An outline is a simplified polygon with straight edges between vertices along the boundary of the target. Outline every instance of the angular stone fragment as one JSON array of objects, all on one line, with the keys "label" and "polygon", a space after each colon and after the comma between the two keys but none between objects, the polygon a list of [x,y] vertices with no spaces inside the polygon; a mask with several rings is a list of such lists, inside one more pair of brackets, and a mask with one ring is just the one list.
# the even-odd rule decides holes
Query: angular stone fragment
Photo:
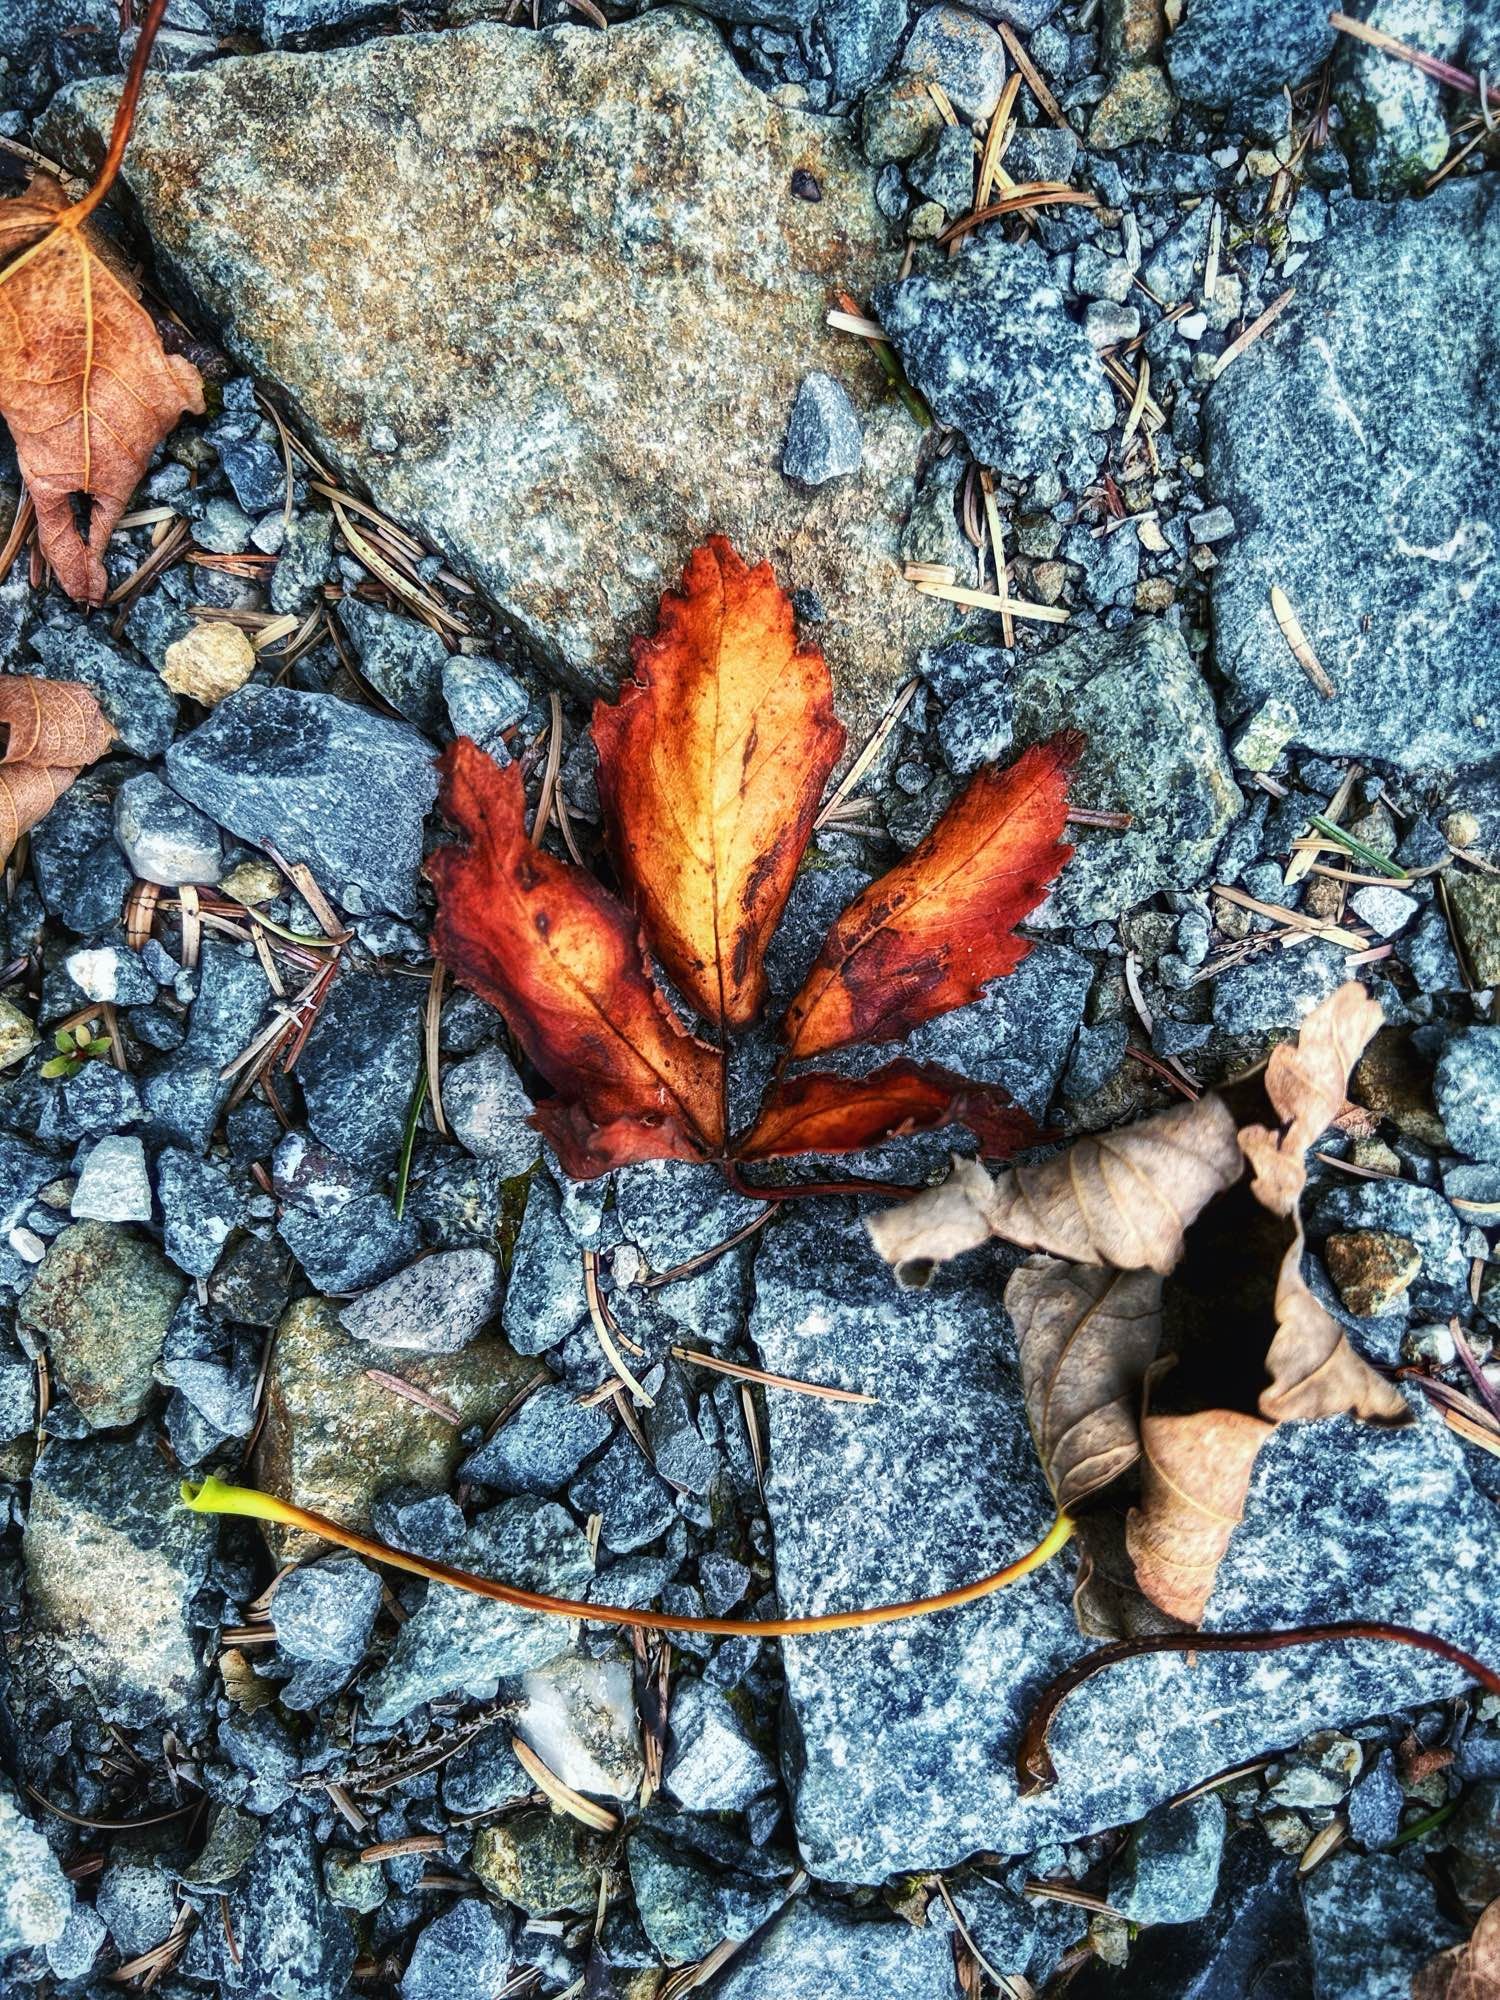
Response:
[{"label": "angular stone fragment", "polygon": [[211,708],[244,684],[255,668],[256,654],[246,635],[237,626],[221,621],[206,621],[195,624],[184,637],[167,647],[161,678],[171,690]]},{"label": "angular stone fragment", "polygon": [[1113,917],[1162,890],[1190,888],[1202,880],[1219,842],[1242,808],[1209,692],[1178,631],[1159,621],[1140,619],[1120,632],[1082,634],[1030,660],[1015,689],[1017,750],[1067,727],[1082,730],[1086,746],[1070,792],[1079,806],[1128,811],[1133,823],[1123,832],[1074,826],[1068,834],[1076,850],[1036,921],[1070,927]]},{"label": "angular stone fragment", "polygon": [[[981,1849],[1016,1854],[1093,1829],[1131,1824],[1174,1792],[1261,1752],[1461,1683],[1454,1670],[1395,1645],[1337,1646],[1266,1656],[1153,1656],[1104,1672],[1068,1699],[1051,1731],[1057,1787],[1021,1800],[1013,1777],[1017,1734],[1044,1682],[1094,1646],[1078,1634],[1070,1602],[1073,1566],[1063,1558],[994,1597],[948,1615],[783,1644],[793,1726],[782,1748],[805,1863],[828,1880],[878,1882],[894,1871],[951,1865]],[[768,1228],[757,1257],[752,1335],[767,1368],[877,1394],[874,1408],[786,1396],[771,1398],[767,1496],[776,1540],[777,1593],[788,1615],[897,1601],[973,1580],[1032,1546],[1054,1512],[1026,1428],[1000,1296],[1009,1253],[987,1249],[939,1272],[927,1291],[900,1292],[880,1270],[857,1217],[811,1204]],[[1487,1658],[1500,1646],[1492,1579],[1493,1506],[1472,1484],[1458,1440],[1425,1411],[1409,1427],[1386,1429],[1343,1418],[1280,1426],[1259,1453],[1245,1514],[1221,1566],[1205,1629],[1258,1629],[1369,1617],[1436,1631]],[[1443,1522],[1443,1561],[1433,1561],[1432,1530]]]},{"label": "angular stone fragment", "polygon": [[21,1325],[48,1350],[52,1371],[92,1428],[105,1429],[132,1423],[144,1407],[166,1330],[186,1287],[153,1245],[129,1229],[110,1221],[77,1221],[54,1240],[19,1310]]},{"label": "angular stone fragment", "polygon": [[[1500,753],[1500,563],[1500,470],[1487,447],[1500,421],[1488,315],[1474,310],[1475,293],[1500,281],[1500,202],[1490,176],[1446,183],[1421,202],[1351,204],[1297,276],[1297,296],[1272,328],[1229,368],[1205,399],[1210,493],[1229,507],[1240,531],[1212,574],[1214,647],[1236,718],[1277,696],[1298,710],[1300,744],[1331,755],[1379,756],[1407,770],[1442,772],[1488,763]],[[1314,692],[1271,612],[1271,587],[1283,589],[1336,693],[1331,701]]]},{"label": "angular stone fragment", "polygon": [[[291,1306],[278,1327],[266,1392],[266,1418],[255,1460],[257,1484],[352,1527],[369,1528],[371,1500],[385,1489],[404,1485],[431,1492],[445,1489],[460,1452],[457,1426],[369,1377],[373,1365],[439,1401],[465,1424],[489,1422],[526,1380],[522,1364],[502,1339],[477,1340],[455,1355],[409,1355],[393,1350],[381,1354],[341,1331],[332,1303],[308,1298]],[[302,1534],[274,1530],[269,1536],[279,1552],[306,1553],[310,1543]]]},{"label": "angular stone fragment", "polygon": [[1267,0],[1267,4],[1248,9],[1241,0],[1190,0],[1167,43],[1167,65],[1178,92],[1189,101],[1221,108],[1244,99],[1272,94],[1284,84],[1296,85],[1312,73],[1333,48],[1335,40],[1322,0]]},{"label": "angular stone fragment", "polygon": [[382,909],[409,915],[415,908],[415,871],[422,853],[422,821],[437,792],[429,745],[408,726],[328,695],[277,687],[246,686],[224,700],[199,728],[175,741],[167,757],[167,775],[174,789],[227,830],[253,843],[273,843],[288,860],[308,863],[321,888],[356,915]]},{"label": "angular stone fragment", "polygon": [[205,1674],[188,1620],[188,1605],[207,1575],[218,1524],[179,1505],[177,1482],[148,1438],[50,1443],[37,1462],[23,1549],[31,1613],[29,1637],[56,1658],[59,1681],[75,1676],[85,1681],[105,1717],[135,1728],[186,1718],[201,1692]]},{"label": "angular stone fragment", "polygon": [[[434,539],[541,654],[587,687],[611,686],[625,660],[625,635],[650,628],[660,592],[711,528],[820,598],[844,717],[857,741],[947,613],[900,584],[897,540],[911,501],[917,432],[872,361],[822,324],[832,290],[895,269],[897,252],[874,202],[873,174],[835,123],[785,110],[743,80],[718,30],[689,13],[662,9],[599,34],[571,26],[540,35],[491,23],[292,58],[253,57],[155,80],[133,137],[128,173],[167,273],[216,325],[243,366],[287,390],[318,449],[363,480],[377,504]],[[810,367],[836,374],[854,398],[865,433],[862,475],[805,494],[779,472],[786,416]],[[112,115],[111,90],[93,87],[61,117],[75,142],[94,143]],[[792,185],[799,170],[818,181],[821,201],[801,200]],[[317,215],[313,232],[288,225],[301,212]],[[382,426],[396,449],[370,450]]]},{"label": "angular stone fragment", "polygon": [[802,1896],[732,1964],[719,1990],[720,2000],[824,2000],[830,1993],[851,2000],[950,2000],[955,1989],[950,1934],[942,1917],[932,1917],[920,1930],[897,1918],[853,1913],[838,1903]]},{"label": "angular stone fragment", "polygon": [[979,460],[1009,475],[1026,478],[1048,470],[1088,433],[1112,420],[1110,392],[1091,342],[1066,311],[1045,254],[1035,245],[1015,245],[991,233],[931,274],[918,274],[876,290],[875,309],[913,381],[941,420],[962,430]]},{"label": "angular stone fragment", "polygon": [[74,1892],[57,1859],[41,1832],[26,1816],[8,1780],[0,1779],[0,1960],[23,1948],[54,1944],[64,1933],[74,1906]]},{"label": "angular stone fragment", "polygon": [[340,1310],[340,1320],[346,1331],[370,1345],[429,1353],[451,1353],[463,1348],[499,1309],[504,1287],[495,1258],[480,1248],[440,1252],[406,1268]]}]

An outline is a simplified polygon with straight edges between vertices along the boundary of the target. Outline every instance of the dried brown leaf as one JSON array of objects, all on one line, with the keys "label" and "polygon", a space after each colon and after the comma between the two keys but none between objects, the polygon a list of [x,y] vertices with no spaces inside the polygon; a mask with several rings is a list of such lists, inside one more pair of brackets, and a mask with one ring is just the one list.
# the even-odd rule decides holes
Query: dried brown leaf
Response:
[{"label": "dried brown leaf", "polygon": [[1155,1357],[1161,1334],[1162,1279],[1150,1270],[1121,1271],[1034,1256],[1012,1274],[1004,1295],[1019,1343],[1023,1396],[1037,1452],[1061,1509],[1070,1510],[1131,1467],[1141,1452],[1136,1414],[1147,1369]]},{"label": "dried brown leaf", "polygon": [[1040,1166],[1017,1168],[992,1181],[980,1168],[956,1164],[948,1181],[901,1207],[871,1218],[868,1224],[879,1253],[894,1265],[942,1261],[993,1236],[1078,1263],[1169,1273],[1182,1257],[1185,1230],[1211,1199],[1234,1184],[1242,1170],[1233,1117],[1221,1098],[1206,1096],[1114,1132],[1083,1139]]},{"label": "dried brown leaf", "polygon": [[38,823],[73,782],[79,771],[103,755],[115,737],[93,694],[80,684],[50,681],[28,676],[0,676],[0,729],[5,732],[0,754],[0,866],[4,863],[22,835]]},{"label": "dried brown leaf", "polygon": [[1274,1425],[1239,1411],[1211,1410],[1185,1415],[1144,1415],[1141,1424],[1142,1456],[1141,1504],[1127,1517],[1126,1542],[1142,1590],[1159,1608],[1191,1625],[1197,1625],[1209,1597],[1220,1560],[1242,1516],[1254,1460]]},{"label": "dried brown leaf", "polygon": [[1264,1091],[1280,1121],[1279,1130],[1258,1124],[1241,1129],[1238,1142],[1253,1171],[1256,1198],[1275,1214],[1292,1215],[1305,1187],[1305,1152],[1346,1108],[1348,1079],[1355,1063],[1384,1021],[1381,1007],[1356,981],[1348,981],[1306,1017],[1295,1041],[1284,1043],[1272,1053],[1264,1078]]},{"label": "dried brown leaf", "polygon": [[1412,1977],[1412,2000],[1495,2000],[1500,1993],[1500,1898],[1488,1905],[1466,1942],[1436,1955]]},{"label": "dried brown leaf", "polygon": [[1279,1271],[1275,1303],[1276,1331],[1265,1359],[1271,1385],[1259,1396],[1261,1414],[1273,1422],[1350,1413],[1365,1419],[1400,1421],[1410,1416],[1406,1403],[1395,1385],[1377,1373],[1354,1351],[1342,1329],[1312,1295],[1301,1273],[1304,1242],[1299,1222]]}]

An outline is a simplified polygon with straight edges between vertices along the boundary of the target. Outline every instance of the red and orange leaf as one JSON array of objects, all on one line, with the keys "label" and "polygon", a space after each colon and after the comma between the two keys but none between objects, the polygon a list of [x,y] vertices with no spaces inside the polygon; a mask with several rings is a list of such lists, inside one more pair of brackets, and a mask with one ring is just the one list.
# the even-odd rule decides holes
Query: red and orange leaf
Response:
[{"label": "red and orange leaf", "polygon": [[635,922],[627,910],[586,872],[531,845],[526,833],[524,792],[519,766],[498,767],[469,740],[460,738],[441,759],[443,810],[466,836],[465,844],[437,852],[428,864],[439,902],[432,947],[460,980],[499,1009],[532,1062],[558,1093],[559,1106],[549,1111],[543,1128],[561,1135],[572,1159],[601,1158],[593,1173],[629,1159],[714,1156],[723,1150],[723,1056],[685,1031],[650,976]]},{"label": "red and orange leaf", "polygon": [[23,477],[34,502],[41,550],[70,597],[98,605],[107,592],[103,552],[154,450],[185,412],[203,412],[202,380],[189,360],[165,354],[156,328],[53,179],[39,174],[26,194],[0,204],[0,412],[9,426]]},{"label": "red and orange leaf", "polygon": [[982,769],[914,853],[865,890],[834,923],[813,970],[788,1010],[783,1030],[792,1057],[800,1059],[858,1042],[897,1040],[922,1022],[976,999],[986,983],[1013,970],[1031,947],[1013,929],[1037,905],[1073,850],[1061,839],[1067,820],[1067,784],[1083,744],[1071,731],[1030,749],[1009,770]]},{"label": "red and orange leaf", "polygon": [[1042,1136],[1034,1121],[999,1086],[979,1084],[938,1066],[900,1059],[860,1079],[816,1071],[776,1085],[767,1096],[753,1127],[736,1149],[738,1159],[753,1161],[807,1153],[834,1154],[859,1151],[884,1139],[960,1123],[976,1134],[984,1157],[1006,1158],[1034,1143]]},{"label": "red and orange leaf", "polygon": [[791,604],[766,562],[750,569],[724,537],[715,536],[688,560],[681,592],[663,595],[656,635],[633,643],[634,676],[623,684],[616,704],[597,704],[592,729],[599,754],[599,793],[617,865],[655,953],[684,996],[716,1028],[745,1026],[758,1015],[765,998],[764,954],[786,902],[827,779],[844,747],[844,730],[834,716],[830,675],[820,650],[799,644]]}]

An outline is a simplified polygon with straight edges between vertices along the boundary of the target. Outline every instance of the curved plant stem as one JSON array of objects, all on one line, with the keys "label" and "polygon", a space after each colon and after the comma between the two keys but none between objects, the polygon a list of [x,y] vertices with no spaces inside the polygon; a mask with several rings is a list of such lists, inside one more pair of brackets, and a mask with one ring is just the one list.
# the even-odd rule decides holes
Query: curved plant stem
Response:
[{"label": "curved plant stem", "polygon": [[1500,1674],[1450,1641],[1422,1631],[1385,1622],[1347,1621],[1267,1632],[1172,1632],[1119,1641],[1081,1659],[1049,1682],[1029,1716],[1018,1746],[1016,1767],[1021,1796],[1033,1795],[1057,1783],[1048,1745],[1050,1726],[1069,1695],[1096,1674],[1124,1660],[1159,1652],[1270,1652],[1297,1645],[1355,1640],[1380,1640],[1406,1645],[1435,1655],[1463,1669],[1490,1693],[1500,1697]]},{"label": "curved plant stem", "polygon": [[351,1550],[369,1559],[521,1609],[651,1631],[690,1631],[718,1635],[772,1638],[869,1627],[957,1608],[987,1596],[1033,1572],[1064,1547],[1074,1531],[1071,1517],[1060,1513],[1045,1537],[1033,1548],[997,1572],[939,1595],[890,1605],[775,1620],[683,1616],[556,1597],[523,1589],[395,1548],[258,1490],[225,1484],[212,1477],[181,1484],[183,1502],[197,1512],[242,1516],[285,1525]]}]

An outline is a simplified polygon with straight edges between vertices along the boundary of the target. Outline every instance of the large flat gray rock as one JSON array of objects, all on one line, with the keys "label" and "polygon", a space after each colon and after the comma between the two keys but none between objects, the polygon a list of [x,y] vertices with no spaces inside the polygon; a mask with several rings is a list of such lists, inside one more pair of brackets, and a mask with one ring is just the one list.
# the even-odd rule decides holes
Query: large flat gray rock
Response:
[{"label": "large flat gray rock", "polygon": [[[1067,1703],[1052,1734],[1059,1785],[1030,1801],[1018,1798],[1013,1768],[1017,1734],[1043,1684],[1093,1646],[1080,1638],[1069,1606],[1074,1564],[1067,1556],[993,1598],[954,1612],[865,1632],[815,1636],[784,1643],[790,1718],[785,1757],[800,1843],[809,1868],[824,1879],[873,1883],[894,1872],[948,1867],[979,1849],[1023,1855],[1043,1843],[1135,1821],[1178,1789],[1312,1731],[1454,1691],[1463,1677],[1427,1656],[1389,1645],[1323,1646],[1260,1656],[1145,1657],[1104,1673]],[[789,1615],[901,1600],[942,1591],[993,1570],[1040,1539],[1054,1512],[1024,1425],[1008,1321],[1000,1303],[1007,1253],[986,1250],[938,1273],[929,1291],[900,1293],[849,1209],[818,1203],[777,1219],[758,1253],[751,1333],[767,1368],[877,1394],[877,1408],[771,1395],[769,1497],[779,1593]],[[1251,1629],[1366,1617],[1435,1630],[1493,1662],[1500,1654],[1500,1611],[1493,1594],[1493,1504],[1471,1485],[1458,1441],[1425,1413],[1409,1429],[1381,1430],[1345,1418],[1282,1426],[1260,1455],[1245,1518],[1223,1563],[1205,1627]]]},{"label": "large flat gray rock", "polygon": [[[919,434],[861,345],[823,325],[837,289],[894,274],[898,255],[873,199],[874,176],[837,124],[781,109],[742,79],[717,30],[688,12],[661,10],[603,33],[572,27],[539,34],[489,23],[437,34],[378,38],[342,52],[250,57],[151,82],[126,169],[165,271],[243,365],[284,388],[317,446],[472,576],[542,656],[588,687],[613,685],[632,632],[651,629],[657,597],[709,531],[728,533],[748,557],[771,557],[788,587],[815,591],[829,620],[820,627],[852,729],[869,722],[948,613],[901,582],[897,540],[910,505]],[[811,492],[792,487],[778,468],[799,382],[817,368],[851,393],[865,433],[862,471]],[[94,85],[53,122],[58,142],[95,147],[113,103],[109,86]],[[818,182],[820,201],[792,192],[798,172]]]},{"label": "large flat gray rock", "polygon": [[[1494,297],[1500,278],[1500,200],[1492,177],[1445,184],[1421,202],[1354,203],[1296,276],[1297,296],[1267,334],[1229,368],[1205,400],[1210,492],[1234,514],[1238,537],[1224,547],[1213,585],[1214,652],[1236,717],[1274,696],[1291,703],[1300,718],[1295,741],[1320,752],[1380,757],[1408,770],[1444,772],[1487,763],[1500,754],[1500,472],[1492,446],[1500,421]],[[1330,702],[1315,691],[1277,627],[1268,597],[1275,584],[1284,589],[1338,695]]]}]

